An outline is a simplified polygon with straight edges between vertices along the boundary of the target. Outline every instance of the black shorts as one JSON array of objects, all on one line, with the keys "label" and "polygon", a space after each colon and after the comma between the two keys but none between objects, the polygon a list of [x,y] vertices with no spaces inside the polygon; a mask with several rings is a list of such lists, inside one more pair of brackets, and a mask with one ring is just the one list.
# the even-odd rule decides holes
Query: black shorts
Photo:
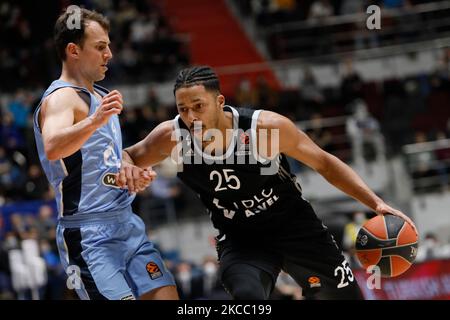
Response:
[{"label": "black shorts", "polygon": [[[363,299],[362,294],[354,277],[348,263],[329,232],[322,224],[320,220],[312,221],[303,221],[300,215],[293,214],[284,227],[274,231],[261,233],[255,232],[225,234],[225,239],[222,235],[217,238],[217,248],[220,265],[219,273],[221,278],[228,268],[234,264],[248,264],[265,271],[272,277],[274,287],[279,272],[284,269],[302,288],[303,296],[321,299]],[[308,205],[302,210],[314,210]]]}]

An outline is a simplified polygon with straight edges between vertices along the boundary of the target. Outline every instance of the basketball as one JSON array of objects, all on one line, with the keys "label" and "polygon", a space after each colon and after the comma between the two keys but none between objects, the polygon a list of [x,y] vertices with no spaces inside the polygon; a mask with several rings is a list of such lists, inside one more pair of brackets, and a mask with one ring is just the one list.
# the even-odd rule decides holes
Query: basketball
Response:
[{"label": "basketball", "polygon": [[371,266],[377,266],[380,268],[381,276],[386,278],[395,277],[403,273],[409,269],[416,258],[418,245],[418,237],[410,224],[401,218],[393,215],[388,214],[383,216],[379,215],[367,221],[360,230],[357,236],[355,247],[356,249],[356,255],[362,266],[366,269]]}]

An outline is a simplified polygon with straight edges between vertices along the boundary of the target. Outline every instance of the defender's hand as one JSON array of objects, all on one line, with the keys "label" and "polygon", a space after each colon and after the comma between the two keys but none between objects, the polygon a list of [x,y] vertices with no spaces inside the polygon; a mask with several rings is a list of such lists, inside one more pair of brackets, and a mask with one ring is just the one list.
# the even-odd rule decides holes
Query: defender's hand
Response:
[{"label": "defender's hand", "polygon": [[106,124],[111,116],[115,114],[120,114],[123,109],[123,101],[121,93],[117,90],[113,90],[102,98],[100,105],[94,113],[90,117],[92,121],[97,127],[101,127]]},{"label": "defender's hand", "polygon": [[143,169],[143,171],[140,178],[136,181],[135,180],[136,192],[138,192],[145,190],[156,178],[157,174],[155,171],[154,172],[150,166],[149,168]]},{"label": "defender's hand", "polygon": [[117,185],[121,188],[128,188],[130,193],[138,192],[146,189],[150,184],[156,177],[156,173],[151,168],[143,169],[130,164],[126,162],[122,162],[121,170],[117,175]]}]

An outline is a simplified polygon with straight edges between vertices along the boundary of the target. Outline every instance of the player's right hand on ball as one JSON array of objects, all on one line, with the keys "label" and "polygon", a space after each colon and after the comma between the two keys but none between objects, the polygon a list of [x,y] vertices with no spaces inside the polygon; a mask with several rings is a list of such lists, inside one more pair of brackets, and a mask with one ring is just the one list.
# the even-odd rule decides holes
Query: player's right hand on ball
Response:
[{"label": "player's right hand on ball", "polygon": [[115,114],[120,114],[123,108],[123,99],[121,94],[118,90],[113,90],[102,98],[102,100],[99,106],[95,112],[91,117],[92,121],[97,127],[101,127],[106,124],[111,116]]}]

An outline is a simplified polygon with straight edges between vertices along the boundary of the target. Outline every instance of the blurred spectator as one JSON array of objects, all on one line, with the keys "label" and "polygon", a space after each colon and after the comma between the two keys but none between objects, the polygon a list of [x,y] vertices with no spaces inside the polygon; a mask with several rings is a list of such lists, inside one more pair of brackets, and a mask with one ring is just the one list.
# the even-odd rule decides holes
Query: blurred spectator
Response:
[{"label": "blurred spectator", "polygon": [[353,115],[347,118],[346,127],[347,133],[351,138],[353,158],[354,163],[359,167],[363,167],[366,159],[364,149],[365,145],[370,144],[375,150],[376,158],[379,163],[385,163],[385,150],[383,138],[378,121],[372,116],[368,112],[366,103],[360,99],[354,100],[353,107],[354,111]]},{"label": "blurred spectator", "polygon": [[10,215],[10,219],[12,231],[14,236],[18,241],[23,240],[28,238],[28,229],[24,220],[23,216],[19,213],[14,213]]},{"label": "blurred spectator", "polygon": [[425,142],[428,140],[426,134],[422,132],[417,132],[415,136],[415,143],[418,149],[417,152],[410,154],[408,158],[410,171],[414,180],[414,188],[416,192],[428,192],[441,190],[446,190],[448,187],[448,177],[445,165],[438,159],[435,151],[430,149],[426,148]]},{"label": "blurred spectator", "polygon": [[5,149],[4,148],[0,146],[0,185],[10,185],[12,182],[13,178],[11,175],[12,164],[11,162],[6,155]]},{"label": "blurred spectator", "polygon": [[436,236],[432,233],[427,233],[423,241],[422,240],[418,249],[418,253],[416,257],[416,262],[420,262],[437,258],[437,250],[439,247],[439,242]]},{"label": "blurred spectator", "polygon": [[340,86],[341,92],[341,100],[344,105],[349,105],[354,100],[358,98],[362,98],[362,89],[363,81],[359,74],[355,71],[353,61],[351,58],[346,58],[343,63],[343,73],[341,82]]},{"label": "blurred spectator", "polygon": [[355,245],[357,236],[360,229],[364,224],[367,220],[366,214],[361,211],[357,211],[353,213],[351,222],[347,223],[344,228],[343,241],[342,245],[345,252],[347,253],[349,262],[351,267],[355,268],[360,266],[359,262],[355,256]]},{"label": "blurred spectator", "polygon": [[36,219],[33,213],[28,213],[22,216],[25,224],[25,227],[27,232],[26,239],[38,239],[39,235],[39,233],[37,227]]},{"label": "blurred spectator", "polygon": [[259,76],[256,80],[255,87],[253,91],[252,104],[254,106],[268,110],[272,110],[274,111],[277,107],[278,103],[278,99],[277,92],[269,86],[268,82],[263,76]]},{"label": "blurred spectator", "polygon": [[14,125],[20,129],[24,129],[27,125],[28,117],[30,113],[31,109],[31,104],[33,101],[31,94],[27,91],[22,90],[24,89],[20,89],[16,91],[14,100],[9,103],[8,108],[9,112],[11,112],[13,120]]},{"label": "blurred spectator", "polygon": [[43,240],[48,241],[49,245],[53,248],[55,252],[57,252],[56,247],[56,223],[52,206],[44,205],[39,208],[38,218],[36,222],[36,227],[39,235],[39,239]]},{"label": "blurred spectator", "polygon": [[246,78],[245,78],[240,81],[240,82],[236,89],[234,96],[238,107],[247,108],[254,108],[253,101],[254,92],[253,91],[250,80]]},{"label": "blurred spectator", "polygon": [[[136,123],[138,131],[138,140],[134,141],[138,141],[145,138],[161,121],[158,120],[157,112],[153,111],[155,110],[165,109],[161,105],[154,108],[150,105],[144,105],[141,110],[137,110],[139,115],[136,120]],[[162,117],[166,117],[161,114],[161,110],[159,116]],[[168,119],[164,119],[164,121]]]},{"label": "blurred spectator", "polygon": [[20,248],[20,241],[16,235],[14,231],[12,231],[6,233],[5,238],[3,244],[4,249],[7,251],[12,249],[16,249]]},{"label": "blurred spectator", "polygon": [[28,170],[28,177],[25,183],[25,189],[24,196],[28,199],[26,200],[31,200],[48,199],[49,195],[49,186],[48,181],[41,169],[37,164],[31,164]]},{"label": "blurred spectator", "polygon": [[306,131],[309,137],[319,146],[324,150],[331,153],[335,151],[331,132],[323,126],[323,116],[319,113],[313,113],[310,119],[311,125]]},{"label": "blurred spectator", "polygon": [[317,19],[320,20],[331,16],[334,14],[332,5],[330,4],[329,0],[315,0],[312,4],[309,11],[308,20],[313,20]]},{"label": "blurred spectator", "polygon": [[203,297],[203,277],[200,271],[192,266],[189,262],[183,261],[176,266],[174,275],[180,299],[185,300],[189,300],[198,299]]},{"label": "blurred spectator", "polygon": [[184,202],[179,180],[176,177],[177,168],[174,162],[169,157],[162,162],[152,168],[158,173],[158,177],[150,186],[146,194],[141,197],[140,209],[139,212],[142,212],[142,218],[147,225],[151,225],[154,227],[164,223],[176,223],[176,214],[181,211]]},{"label": "blurred spectator", "polygon": [[[12,199],[21,199],[22,196],[21,187],[24,182],[24,175],[21,171],[19,166],[6,155],[6,150],[0,146],[0,190],[5,189],[2,193],[0,201],[8,202]],[[17,151],[13,152],[16,153]]]},{"label": "blurred spectator", "polygon": [[218,277],[218,262],[216,257],[212,256],[205,256],[202,263],[203,283],[203,298],[209,300],[228,300],[230,297],[225,291],[219,278]]},{"label": "blurred spectator", "polygon": [[362,0],[343,0],[340,9],[340,14],[344,15],[351,14],[363,13],[367,10],[366,9],[365,3],[368,1]]},{"label": "blurred spectator", "polygon": [[66,286],[67,276],[65,272],[62,267],[58,253],[54,249],[47,240],[40,240],[40,250],[42,258],[44,259],[47,271],[47,284],[43,290],[43,295],[42,299],[47,300],[60,300],[64,298],[64,291]]},{"label": "blurred spectator", "polygon": [[320,88],[317,83],[315,76],[310,68],[305,68],[304,75],[300,83],[300,91],[303,102],[305,106],[305,112],[308,117],[315,112],[320,112],[323,104],[325,100],[324,96]]},{"label": "blurred spectator", "polygon": [[124,79],[131,81],[139,72],[139,67],[138,52],[129,41],[124,42],[121,50],[117,55],[117,62],[123,69]]},{"label": "blurred spectator", "polygon": [[155,111],[158,110],[161,105],[160,100],[154,88],[152,87],[150,87],[147,92],[147,103],[149,106],[151,111]]},{"label": "blurred spectator", "polygon": [[138,46],[142,44],[142,45],[146,46],[146,43],[151,42],[154,37],[155,32],[157,29],[157,22],[155,18],[143,13],[139,13],[137,17],[131,22],[130,31],[130,39],[133,44]]},{"label": "blurred spectator", "polygon": [[23,150],[25,145],[23,133],[20,127],[18,127],[11,113],[8,112],[3,115],[2,124],[0,128],[1,132],[0,133],[0,140],[2,145],[8,150],[12,152],[16,150]]},{"label": "blurred spectator", "polygon": [[424,98],[424,94],[420,91],[420,87],[419,80],[415,78],[411,78],[413,79],[408,79],[404,81],[404,91],[405,95],[404,99],[408,107],[405,111],[408,118],[412,118],[412,114],[418,114],[426,112],[426,103]]},{"label": "blurred spectator", "polygon": [[449,179],[450,173],[450,149],[449,136],[443,131],[438,131],[436,135],[436,140],[438,149],[435,151],[437,159],[442,166],[441,170],[441,177],[442,181],[441,182],[443,186],[444,190],[448,190],[449,186],[447,185],[450,183]]},{"label": "blurred spectator", "polygon": [[414,111],[409,108],[409,104],[405,109],[405,96],[404,87],[401,82],[396,80],[397,81],[384,81],[384,106],[383,125],[386,138],[387,147],[389,147],[388,154],[392,156],[397,155],[402,151],[401,147],[411,141],[410,140],[411,124],[414,112]]}]

